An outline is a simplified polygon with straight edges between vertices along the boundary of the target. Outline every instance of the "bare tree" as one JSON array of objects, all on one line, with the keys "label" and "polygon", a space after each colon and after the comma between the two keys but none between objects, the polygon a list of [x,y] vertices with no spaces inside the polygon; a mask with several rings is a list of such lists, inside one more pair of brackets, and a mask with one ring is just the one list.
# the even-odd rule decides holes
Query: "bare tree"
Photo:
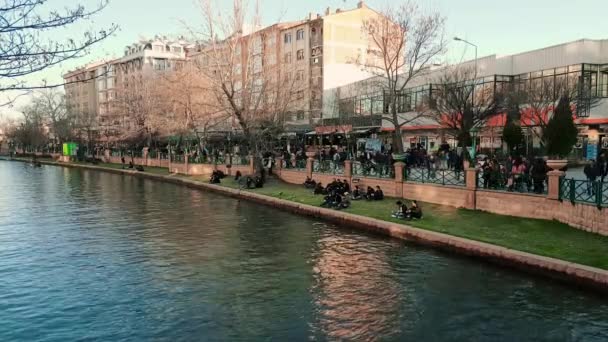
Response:
[{"label": "bare tree", "polygon": [[393,141],[395,152],[399,153],[403,152],[403,144],[401,134],[401,127],[430,113],[419,108],[410,108],[406,111],[415,110],[407,115],[399,115],[404,109],[399,100],[407,96],[406,90],[416,78],[422,77],[429,68],[445,50],[446,42],[444,35],[444,27],[445,19],[441,14],[433,12],[425,13],[413,0],[407,2],[388,6],[380,15],[364,21],[363,30],[369,42],[368,52],[360,57],[358,63],[371,73],[376,76],[376,86],[382,93],[388,106],[387,111],[391,114],[382,118],[391,123],[395,129],[393,137]]},{"label": "bare tree", "polygon": [[[258,157],[260,152],[270,148],[269,143],[275,139],[268,139],[282,129],[286,113],[295,109],[305,87],[297,78],[285,71],[280,54],[279,41],[280,23],[264,29],[259,29],[259,17],[257,12],[249,24],[245,20],[248,9],[245,1],[235,0],[232,12],[227,14],[219,10],[213,0],[200,0],[203,17],[203,28],[200,40],[206,43],[200,55],[196,57],[196,65],[199,71],[208,81],[208,92],[213,98],[212,104],[213,112],[224,113],[230,117],[235,127],[242,131],[253,153]],[[256,170],[260,165],[260,158],[256,158]]]},{"label": "bare tree", "polygon": [[501,113],[504,108],[505,91],[495,88],[493,84],[485,84],[476,82],[473,70],[455,67],[446,69],[437,82],[433,86],[433,94],[430,105],[433,110],[434,119],[459,141],[459,146],[464,147],[468,146],[471,141],[470,132],[472,128],[483,127],[489,119]]},{"label": "bare tree", "polygon": [[538,138],[543,147],[546,143],[543,132],[545,131],[553,110],[561,99],[568,99],[572,108],[579,116],[583,116],[587,113],[594,107],[598,105],[601,98],[590,95],[590,89],[581,81],[580,76],[576,75],[573,77],[549,77],[516,81],[513,85],[513,89],[508,93],[508,99],[511,105],[519,109],[520,117],[534,126],[532,130],[533,134]]},{"label": "bare tree", "polygon": [[91,30],[80,33],[64,41],[57,41],[53,34],[63,29],[87,21],[104,9],[108,5],[108,0],[101,0],[95,7],[86,7],[80,4],[61,10],[56,10],[49,6],[48,0],[5,0],[0,7],[0,92],[10,90],[27,90],[60,86],[64,84],[51,85],[45,84],[35,86],[27,84],[22,77],[38,72],[68,60],[84,56],[88,48],[106,38],[115,32],[118,27],[114,25],[96,32]]},{"label": "bare tree", "polygon": [[119,134],[119,140],[130,145],[142,145],[150,147],[153,137],[163,129],[167,132],[170,128],[162,126],[166,122],[162,116],[163,112],[162,99],[164,95],[161,91],[158,76],[140,71],[138,72],[132,72],[117,81],[115,92],[115,99],[111,101],[109,110],[112,117],[116,118],[118,123],[115,127]]},{"label": "bare tree", "polygon": [[74,124],[74,117],[73,113],[67,110],[65,94],[55,89],[46,89],[35,93],[35,97],[33,98],[33,102],[38,104],[44,116],[50,127],[49,127],[54,139],[54,143],[61,143],[67,141],[73,136]]}]

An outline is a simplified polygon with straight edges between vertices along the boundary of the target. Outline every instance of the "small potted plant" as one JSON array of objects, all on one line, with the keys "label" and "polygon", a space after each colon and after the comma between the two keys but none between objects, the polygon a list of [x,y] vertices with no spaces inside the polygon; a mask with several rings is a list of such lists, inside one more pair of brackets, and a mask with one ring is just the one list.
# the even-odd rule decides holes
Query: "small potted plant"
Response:
[{"label": "small potted plant", "polygon": [[567,165],[567,157],[571,151],[577,140],[578,132],[573,120],[573,114],[568,97],[562,97],[554,111],[553,115],[547,124],[543,131],[543,136],[548,157],[547,160],[547,166],[553,170],[563,170]]}]

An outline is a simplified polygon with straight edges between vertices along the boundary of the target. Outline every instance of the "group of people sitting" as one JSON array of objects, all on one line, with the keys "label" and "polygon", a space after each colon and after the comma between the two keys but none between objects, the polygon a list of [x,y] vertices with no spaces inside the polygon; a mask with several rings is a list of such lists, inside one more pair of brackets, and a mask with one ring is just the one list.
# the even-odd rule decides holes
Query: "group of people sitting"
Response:
[{"label": "group of people sitting", "polygon": [[213,184],[219,184],[221,183],[221,179],[224,179],[225,177],[225,173],[219,170],[214,170],[211,175],[210,179],[210,183]]},{"label": "group of people sitting", "polygon": [[249,176],[243,177],[241,172],[237,171],[235,175],[235,181],[237,181],[241,187],[248,188],[246,189],[262,188],[264,183],[264,180],[261,175],[257,175],[253,177]]},{"label": "group of people sitting", "polygon": [[[130,169],[134,169],[143,173],[144,169],[142,165],[133,165],[135,164],[131,161],[129,161],[128,165],[126,168]],[[121,159],[122,164],[122,168],[125,169],[125,159],[123,156]]]},{"label": "group of people sitting", "polygon": [[415,200],[411,202],[411,207],[409,208],[401,201],[396,201],[396,211],[392,215],[393,218],[405,219],[409,220],[414,219],[422,219],[422,211],[420,207]]}]

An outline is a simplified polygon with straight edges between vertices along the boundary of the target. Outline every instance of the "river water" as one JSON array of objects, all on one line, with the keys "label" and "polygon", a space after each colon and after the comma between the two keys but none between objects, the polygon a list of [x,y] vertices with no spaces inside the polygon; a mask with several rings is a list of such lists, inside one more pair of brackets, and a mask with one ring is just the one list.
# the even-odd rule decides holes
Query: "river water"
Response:
[{"label": "river water", "polygon": [[0,161],[0,341],[148,341],[152,340],[197,341],[413,340],[496,341],[608,341],[608,298],[464,258],[278,211],[265,207],[183,187],[119,175],[49,166],[34,168],[26,164]]}]

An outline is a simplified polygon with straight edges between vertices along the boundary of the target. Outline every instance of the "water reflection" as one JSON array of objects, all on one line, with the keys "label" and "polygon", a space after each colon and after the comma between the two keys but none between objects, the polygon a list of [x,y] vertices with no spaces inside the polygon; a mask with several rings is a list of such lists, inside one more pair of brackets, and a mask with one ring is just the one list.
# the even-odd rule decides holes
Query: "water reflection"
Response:
[{"label": "water reflection", "polygon": [[274,340],[281,341],[320,340],[501,340],[518,341],[567,340],[608,341],[608,299],[477,262],[330,225],[253,204],[177,186],[124,176],[56,167],[31,168],[24,164],[0,162],[0,305],[0,341],[147,340]]},{"label": "water reflection", "polygon": [[382,336],[386,338],[399,333],[401,320],[398,303],[403,300],[399,286],[391,276],[392,270],[388,262],[386,253],[393,247],[370,246],[361,243],[361,235],[349,234],[324,234],[317,242],[317,250],[314,258],[313,271],[315,278],[312,290],[317,311],[315,327],[333,339],[348,340],[369,340]]}]

